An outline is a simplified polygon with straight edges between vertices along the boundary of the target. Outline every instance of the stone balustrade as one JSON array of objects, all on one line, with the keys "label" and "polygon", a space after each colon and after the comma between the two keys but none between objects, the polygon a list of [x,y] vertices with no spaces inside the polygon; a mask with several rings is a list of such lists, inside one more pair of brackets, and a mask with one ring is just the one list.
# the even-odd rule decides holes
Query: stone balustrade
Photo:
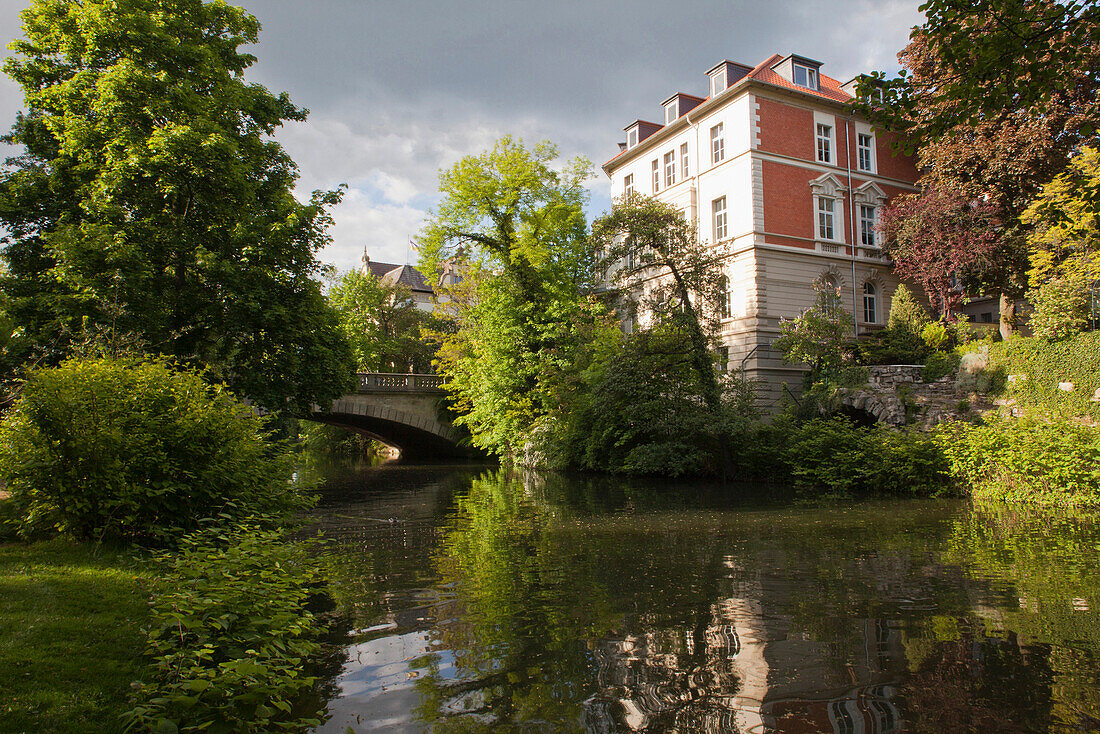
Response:
[{"label": "stone balustrade", "polygon": [[402,373],[358,373],[358,392],[362,393],[367,392],[442,392],[443,378],[437,375]]}]

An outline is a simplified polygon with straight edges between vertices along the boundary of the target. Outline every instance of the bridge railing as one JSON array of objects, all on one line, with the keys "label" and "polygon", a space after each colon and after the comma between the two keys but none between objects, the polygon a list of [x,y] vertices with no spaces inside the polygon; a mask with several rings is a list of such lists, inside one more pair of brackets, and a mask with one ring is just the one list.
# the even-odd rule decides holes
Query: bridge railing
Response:
[{"label": "bridge railing", "polygon": [[437,375],[394,373],[358,373],[358,388],[360,392],[376,392],[381,391],[404,392],[442,392],[443,378]]}]

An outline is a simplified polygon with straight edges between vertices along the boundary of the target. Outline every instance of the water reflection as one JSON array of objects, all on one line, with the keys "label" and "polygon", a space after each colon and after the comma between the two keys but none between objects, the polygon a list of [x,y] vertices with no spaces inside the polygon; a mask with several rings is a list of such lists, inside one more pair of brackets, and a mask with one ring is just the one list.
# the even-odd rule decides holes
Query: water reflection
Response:
[{"label": "water reflection", "polygon": [[324,732],[412,731],[765,732],[1005,732],[1098,730],[1100,627],[1096,618],[1100,541],[1096,522],[970,510],[960,503],[937,501],[888,502],[818,508],[750,505],[714,488],[687,488],[487,471],[384,468],[337,483],[319,517],[339,546],[346,579],[359,598],[355,637]]}]

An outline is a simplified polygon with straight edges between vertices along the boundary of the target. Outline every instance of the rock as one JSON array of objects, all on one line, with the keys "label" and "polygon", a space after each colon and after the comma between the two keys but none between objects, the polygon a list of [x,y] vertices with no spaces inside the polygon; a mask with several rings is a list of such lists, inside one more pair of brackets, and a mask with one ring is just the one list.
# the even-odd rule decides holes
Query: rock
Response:
[{"label": "rock", "polygon": [[1069,392],[1074,392],[1074,382],[1059,382],[1058,387],[1059,390]]}]

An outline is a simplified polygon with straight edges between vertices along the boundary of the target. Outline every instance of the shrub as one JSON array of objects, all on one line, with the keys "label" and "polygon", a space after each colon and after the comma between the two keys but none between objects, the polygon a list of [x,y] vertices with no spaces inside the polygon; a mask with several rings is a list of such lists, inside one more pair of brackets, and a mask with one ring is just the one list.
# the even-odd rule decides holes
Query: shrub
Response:
[{"label": "shrub", "polygon": [[873,428],[860,428],[841,417],[809,421],[794,429],[788,439],[783,452],[783,460],[797,485],[843,495],[874,494],[878,495],[919,496],[939,495],[951,489],[947,462],[940,447],[931,436],[918,432],[904,432]]},{"label": "shrub", "polygon": [[1083,280],[1077,283],[1061,278],[1049,281],[1030,291],[1028,295],[1033,307],[1028,323],[1035,336],[1051,341],[1057,341],[1069,338],[1082,331],[1088,322],[1089,314],[1087,292],[1087,284]]},{"label": "shrub", "polygon": [[891,307],[888,318],[888,328],[893,330],[906,329],[912,333],[919,335],[930,320],[927,312],[917,300],[910,289],[905,284],[899,284],[892,296]]},{"label": "shrub", "polygon": [[932,382],[955,372],[959,366],[960,356],[953,352],[941,352],[937,351],[930,354],[925,361],[925,365],[922,374],[922,379],[926,382]]},{"label": "shrub", "polygon": [[227,531],[206,531],[181,538],[178,553],[163,557],[167,572],[155,596],[147,647],[152,660],[136,690],[137,706],[128,714],[129,730],[156,732],[242,732],[303,731],[321,724],[324,698],[316,695],[319,678],[308,669],[320,658],[329,629],[314,610],[316,591],[324,579],[319,560],[310,556],[305,545],[286,541],[279,532],[241,524]]},{"label": "shrub", "polygon": [[269,443],[264,436],[264,421],[222,387],[208,385],[197,372],[172,367],[162,359],[72,359],[55,368],[39,370],[30,376],[16,405],[0,425],[0,477],[7,485],[20,533],[24,536],[54,528],[77,538],[107,537],[162,542],[198,525],[201,519],[255,514],[284,515],[303,505],[301,489],[289,482],[294,459],[286,449]]},{"label": "shrub", "polygon": [[1080,507],[1100,507],[1100,429],[1064,419],[1044,420],[1023,418],[1011,420],[999,420],[983,427],[960,423],[947,424],[938,431],[937,437],[950,463],[952,473],[969,488],[975,499]]}]

